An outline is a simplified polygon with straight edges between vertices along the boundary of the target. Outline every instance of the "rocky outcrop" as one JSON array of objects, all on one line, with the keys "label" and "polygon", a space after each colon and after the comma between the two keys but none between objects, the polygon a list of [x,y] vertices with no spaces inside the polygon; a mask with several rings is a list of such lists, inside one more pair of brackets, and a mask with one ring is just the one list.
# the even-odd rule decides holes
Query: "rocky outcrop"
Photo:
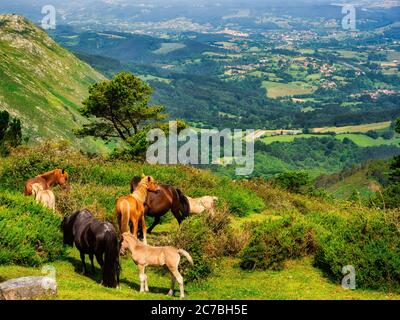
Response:
[{"label": "rocky outcrop", "polygon": [[57,293],[57,284],[54,278],[46,277],[23,277],[19,278],[13,279],[0,283],[0,300],[31,300],[36,299],[54,297]]}]

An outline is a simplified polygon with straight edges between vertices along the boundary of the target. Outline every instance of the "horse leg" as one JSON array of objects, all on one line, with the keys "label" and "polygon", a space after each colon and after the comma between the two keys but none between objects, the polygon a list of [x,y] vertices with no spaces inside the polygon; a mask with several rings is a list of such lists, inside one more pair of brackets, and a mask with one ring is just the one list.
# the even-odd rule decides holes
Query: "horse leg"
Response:
[{"label": "horse leg", "polygon": [[140,221],[136,221],[132,220],[133,226],[133,234],[137,239],[138,237],[138,222]]},{"label": "horse leg", "polygon": [[94,261],[93,258],[94,260],[94,256],[93,254],[89,254],[90,261],[91,261],[92,272],[94,275],[95,271]]},{"label": "horse leg", "polygon": [[152,231],[155,227],[156,226],[160,223],[161,219],[159,216],[157,217],[155,217],[153,222],[149,229],[147,231],[148,234],[151,234]]},{"label": "horse leg", "polygon": [[176,282],[175,277],[172,273],[171,271],[170,273],[171,281],[171,285],[170,289],[168,293],[169,296],[173,296],[174,292],[175,282]]},{"label": "horse leg", "polygon": [[120,213],[119,215],[117,211],[117,221],[120,233],[122,234],[121,225],[121,215]]},{"label": "horse leg", "polygon": [[96,253],[96,258],[98,262],[102,269],[104,265],[103,255],[102,253],[98,253],[97,255]]},{"label": "horse leg", "polygon": [[179,284],[180,288],[180,298],[183,299],[185,297],[184,292],[184,287],[183,278],[182,276],[177,269],[176,269],[172,271],[172,272],[176,280]]},{"label": "horse leg", "polygon": [[138,265],[139,272],[140,286],[140,292],[145,292],[145,285],[146,279],[145,270],[145,266],[143,265]]},{"label": "horse leg", "polygon": [[[103,268],[104,264],[103,255],[102,253],[97,253],[95,254],[97,261],[101,267],[102,272],[103,274]],[[103,284],[103,280],[102,279],[100,284],[102,285]]]},{"label": "horse leg", "polygon": [[145,292],[149,292],[148,281],[148,277],[145,273]]},{"label": "horse leg", "polygon": [[145,218],[144,213],[141,218],[142,230],[143,236],[143,240],[144,244],[148,245],[147,244],[147,228],[145,222]]},{"label": "horse leg", "polygon": [[80,256],[83,266],[83,274],[87,274],[85,259],[85,254],[82,252],[80,252]]}]

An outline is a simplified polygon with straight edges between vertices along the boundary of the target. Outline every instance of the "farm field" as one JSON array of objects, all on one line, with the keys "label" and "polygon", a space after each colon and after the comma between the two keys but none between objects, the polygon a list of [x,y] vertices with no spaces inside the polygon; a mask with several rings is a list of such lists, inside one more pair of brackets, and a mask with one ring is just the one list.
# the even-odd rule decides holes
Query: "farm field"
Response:
[{"label": "farm field", "polygon": [[380,137],[376,139],[374,139],[365,135],[361,134],[339,134],[334,137],[337,139],[343,140],[343,139],[347,138],[351,140],[359,146],[362,147],[367,147],[383,145],[399,145],[400,141],[400,138],[395,138],[388,140],[386,140]]},{"label": "farm field", "polygon": [[265,144],[270,144],[274,142],[292,142],[296,139],[304,138],[308,138],[317,137],[317,138],[322,137],[329,137],[329,135],[325,135],[305,134],[300,134],[298,135],[281,135],[271,136],[265,137],[261,139]]},{"label": "farm field", "polygon": [[389,128],[391,124],[390,120],[385,122],[373,123],[368,124],[356,125],[348,126],[336,127],[332,127],[316,128],[312,129],[312,132],[317,133],[335,132],[336,133],[353,133],[358,132],[365,133],[371,130],[379,130]]},{"label": "farm field", "polygon": [[[334,138],[342,141],[346,138],[349,139],[359,146],[362,147],[368,147],[384,145],[396,145],[400,144],[400,138],[395,138],[388,140],[386,140],[380,137],[376,139],[370,137],[363,134],[337,134]],[[331,135],[301,134],[297,135],[285,135],[269,136],[260,139],[266,144],[270,144],[274,142],[285,142],[289,143],[297,139],[305,138],[305,139],[314,137],[319,138],[328,137],[332,137]]]},{"label": "farm field", "polygon": [[310,94],[314,92],[316,88],[306,83],[302,82],[294,82],[286,84],[284,83],[273,82],[267,81],[263,81],[262,86],[266,89],[268,98],[275,98],[287,96],[299,95],[306,94]]}]

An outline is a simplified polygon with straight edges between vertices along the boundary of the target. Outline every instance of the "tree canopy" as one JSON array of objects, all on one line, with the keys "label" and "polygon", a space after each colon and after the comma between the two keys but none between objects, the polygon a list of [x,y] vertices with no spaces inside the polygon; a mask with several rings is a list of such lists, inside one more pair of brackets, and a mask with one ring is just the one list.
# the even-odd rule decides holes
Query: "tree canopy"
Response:
[{"label": "tree canopy", "polygon": [[150,100],[153,89],[139,78],[127,72],[120,72],[112,79],[99,82],[92,85],[89,89],[89,97],[83,101],[83,108],[80,113],[91,120],[89,124],[86,124],[76,133],[80,136],[92,136],[101,138],[105,140],[116,138],[127,142],[132,137],[137,134],[147,126],[154,126],[167,117],[163,112],[165,107],[158,105],[149,105]]},{"label": "tree canopy", "polygon": [[10,117],[9,113],[5,110],[0,112],[0,154],[5,155],[9,153],[9,148],[14,148],[21,144],[22,140],[22,132],[21,123],[19,119],[14,118]]}]

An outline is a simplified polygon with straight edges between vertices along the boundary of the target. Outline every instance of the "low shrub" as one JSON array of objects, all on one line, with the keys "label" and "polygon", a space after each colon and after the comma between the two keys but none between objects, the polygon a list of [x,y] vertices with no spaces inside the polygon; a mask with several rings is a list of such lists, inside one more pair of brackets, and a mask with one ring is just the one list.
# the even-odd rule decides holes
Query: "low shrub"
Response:
[{"label": "low shrub", "polygon": [[311,227],[301,220],[297,220],[291,216],[284,217],[272,217],[260,224],[251,223],[247,228],[252,230],[250,240],[248,244],[244,249],[240,257],[240,268],[247,270],[263,270],[270,269],[277,270],[282,269],[286,260],[301,257],[313,252],[315,250],[314,233]]},{"label": "low shrub", "polygon": [[64,253],[61,229],[61,218],[53,212],[34,202],[33,198],[1,191],[0,196],[0,264],[15,264],[27,266],[36,266],[60,258]]},{"label": "low shrub", "polygon": [[361,211],[345,218],[337,216],[325,221],[325,227],[328,231],[320,233],[318,241],[318,247],[315,258],[315,265],[319,267],[323,270],[335,281],[340,282],[343,277],[342,270],[343,266],[352,265],[355,269],[357,287],[375,289],[387,289],[400,288],[400,238],[399,230],[396,225],[395,221],[400,221],[400,216],[399,212],[389,212],[385,213],[381,211],[371,212],[366,213]]},{"label": "low shrub", "polygon": [[[254,212],[259,212],[263,210],[264,206],[262,199],[252,192],[226,178],[218,177],[207,171],[185,166],[173,166],[151,165],[139,162],[104,159],[100,157],[94,158],[89,158],[69,148],[68,144],[48,141],[39,146],[33,147],[22,146],[18,148],[6,159],[0,159],[2,167],[0,171],[0,189],[9,191],[22,192],[25,181],[32,177],[51,170],[57,167],[66,169],[69,174],[69,179],[72,186],[71,195],[63,194],[64,202],[60,204],[59,208],[63,214],[69,214],[74,210],[81,209],[96,202],[111,216],[114,211],[116,198],[123,194],[128,194],[130,189],[130,182],[133,176],[139,176],[143,173],[153,176],[160,183],[169,184],[181,189],[187,196],[198,197],[208,195],[219,197],[222,206],[228,206],[230,212],[237,216],[244,216]],[[55,188],[56,193],[60,188]],[[231,192],[226,192],[228,187]]]},{"label": "low shrub", "polygon": [[195,262],[193,267],[183,258],[180,268],[182,273],[187,281],[201,280],[205,279],[212,274],[220,259],[224,256],[235,256],[242,250],[247,240],[246,234],[237,230],[232,227],[229,214],[224,210],[220,210],[213,216],[209,216],[205,214],[193,216],[185,220],[177,232],[170,234],[163,240],[165,244],[172,245],[178,248],[182,248],[189,252]]}]

